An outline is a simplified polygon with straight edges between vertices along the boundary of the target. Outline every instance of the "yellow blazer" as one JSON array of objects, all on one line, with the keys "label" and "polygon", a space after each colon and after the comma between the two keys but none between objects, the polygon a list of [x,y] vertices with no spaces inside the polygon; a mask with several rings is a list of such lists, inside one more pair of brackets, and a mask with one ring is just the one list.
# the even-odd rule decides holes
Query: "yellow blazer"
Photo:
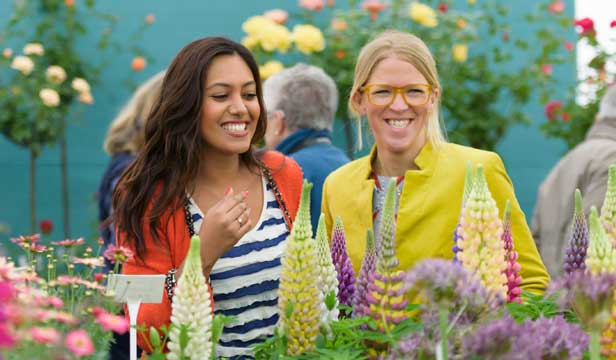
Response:
[{"label": "yellow blazer", "polygon": [[[441,258],[452,259],[453,233],[460,214],[467,160],[474,165],[482,163],[490,191],[498,206],[502,217],[506,201],[510,199],[512,222],[512,232],[515,250],[519,253],[518,261],[521,265],[522,289],[536,293],[543,293],[549,283],[550,279],[533,240],[524,215],[515,196],[513,185],[499,156],[495,153],[449,143],[436,148],[427,143],[414,161],[420,169],[406,171],[398,212],[396,234],[396,249],[402,270],[408,269],[423,258]],[[377,152],[374,146],[371,154],[349,163],[329,175],[323,186],[322,211],[325,215],[327,229],[330,236],[335,217],[341,216],[344,226],[349,254],[357,274],[365,251],[366,231],[373,228],[372,203],[375,182],[370,178],[372,160]]]}]

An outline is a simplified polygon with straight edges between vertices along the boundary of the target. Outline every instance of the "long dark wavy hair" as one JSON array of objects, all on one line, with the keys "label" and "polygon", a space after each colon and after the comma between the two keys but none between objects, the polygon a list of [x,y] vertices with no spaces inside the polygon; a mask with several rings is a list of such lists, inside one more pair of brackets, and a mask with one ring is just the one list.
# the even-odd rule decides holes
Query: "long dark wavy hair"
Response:
[{"label": "long dark wavy hair", "polygon": [[[167,70],[158,101],[154,105],[147,121],[144,146],[132,164],[121,177],[113,195],[114,221],[119,230],[125,234],[125,242],[135,250],[137,259],[143,259],[146,250],[143,227],[148,225],[155,242],[160,242],[156,229],[160,225],[160,217],[170,208],[175,211],[182,206],[185,193],[197,175],[205,144],[201,131],[201,119],[204,94],[204,87],[209,66],[216,57],[222,55],[239,55],[250,69],[256,83],[256,93],[261,110],[255,132],[250,144],[255,144],[263,138],[266,128],[266,114],[263,102],[261,83],[257,64],[249,50],[242,45],[222,37],[208,37],[190,43],[180,51]],[[251,169],[259,169],[262,165],[257,157],[255,149],[252,145],[248,151],[240,155],[240,160]]]}]

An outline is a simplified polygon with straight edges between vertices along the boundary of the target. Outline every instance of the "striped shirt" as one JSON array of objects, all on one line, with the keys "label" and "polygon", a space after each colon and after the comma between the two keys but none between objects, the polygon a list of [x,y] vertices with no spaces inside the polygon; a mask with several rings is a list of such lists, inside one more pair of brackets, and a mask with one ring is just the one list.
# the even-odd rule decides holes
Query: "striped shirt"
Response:
[{"label": "striped shirt", "polygon": [[[257,225],[240,239],[237,244],[216,262],[210,274],[211,286],[213,290],[215,313],[235,317],[234,321],[226,325],[216,348],[216,356],[234,359],[249,359],[250,348],[273,334],[278,319],[277,294],[281,269],[281,259],[289,232],[281,210],[272,190],[263,178],[263,188],[264,200],[262,212]],[[199,231],[203,217],[202,213],[191,197],[189,207],[194,223],[194,230]]]}]

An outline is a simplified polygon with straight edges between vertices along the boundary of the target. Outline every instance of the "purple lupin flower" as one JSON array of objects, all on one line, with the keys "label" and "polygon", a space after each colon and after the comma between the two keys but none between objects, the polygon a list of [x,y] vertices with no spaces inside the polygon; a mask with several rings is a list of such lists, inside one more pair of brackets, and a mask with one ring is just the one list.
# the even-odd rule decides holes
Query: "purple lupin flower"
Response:
[{"label": "purple lupin flower", "polygon": [[[471,161],[467,161],[466,173],[465,178],[463,194],[461,209],[465,207],[466,202],[471,192],[473,184],[473,175],[472,166],[470,162]],[[454,230],[453,240],[454,244],[452,248],[453,254],[454,252],[453,262],[458,262],[457,253],[462,250],[458,247],[458,242],[461,238],[461,235],[459,234],[460,224],[460,220]]]},{"label": "purple lupin flower", "polygon": [[564,269],[567,274],[579,269],[584,270],[585,268],[585,261],[589,243],[589,230],[582,206],[582,198],[580,190],[576,188],[575,195],[575,206],[572,225],[571,233],[564,261]]},{"label": "purple lupin flower", "polygon": [[367,296],[369,292],[369,286],[374,280],[374,272],[375,274],[377,256],[376,251],[376,245],[373,233],[370,228],[367,232],[366,245],[366,250],[364,255],[359,273],[355,281],[355,291],[353,297],[353,316],[358,317],[367,316],[370,312]]},{"label": "purple lupin flower", "polygon": [[519,273],[521,268],[520,264],[517,262],[518,254],[514,247],[511,228],[511,213],[509,200],[507,200],[504,213],[503,224],[503,231],[502,238],[504,245],[506,262],[507,266],[504,273],[507,278],[507,302],[517,302],[521,304],[522,300],[520,296],[522,292],[520,286],[522,282],[522,278]]},{"label": "purple lupin flower", "polygon": [[354,285],[355,281],[355,277],[353,267],[347,251],[346,242],[342,220],[339,216],[335,221],[334,227],[332,235],[331,250],[332,261],[337,272],[338,286],[338,299],[340,304],[350,306],[355,289]]}]

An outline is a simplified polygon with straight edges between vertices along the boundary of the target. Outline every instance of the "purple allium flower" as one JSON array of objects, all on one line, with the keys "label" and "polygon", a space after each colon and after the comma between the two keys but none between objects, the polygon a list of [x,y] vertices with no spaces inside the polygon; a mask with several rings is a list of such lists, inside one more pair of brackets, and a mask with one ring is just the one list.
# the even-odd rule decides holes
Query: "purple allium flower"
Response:
[{"label": "purple allium flower", "polygon": [[462,341],[461,352],[464,358],[471,358],[474,356],[478,356],[483,359],[489,360],[494,359],[504,359],[506,355],[512,348],[514,340],[519,334],[521,330],[513,318],[507,314],[502,318],[479,326],[476,331],[464,337]]},{"label": "purple allium flower", "polygon": [[376,261],[377,257],[375,240],[372,230],[367,231],[366,249],[360,270],[355,282],[355,292],[353,298],[353,317],[360,317],[368,315],[370,311],[369,308],[369,304],[367,298],[370,284],[374,281],[374,277],[376,266]]},{"label": "purple allium flower", "polygon": [[579,325],[567,323],[562,316],[550,318],[540,318],[534,321],[528,320],[523,323],[517,323],[507,314],[502,318],[480,326],[475,332],[463,338],[461,351],[464,359],[478,356],[485,360],[496,359],[508,360],[521,359],[538,360],[581,359],[584,351],[588,345],[588,336]]},{"label": "purple allium flower", "polygon": [[616,273],[603,273],[593,274],[589,270],[584,271],[575,271],[569,274],[565,274],[562,279],[552,282],[548,290],[547,294],[560,293],[562,296],[558,299],[561,306],[566,307],[570,307],[574,310],[582,324],[589,329],[593,331],[601,331],[609,321],[611,309],[614,302],[614,298],[613,294],[616,289]]},{"label": "purple allium flower", "polygon": [[569,323],[561,316],[555,316],[557,317],[547,318],[542,317],[533,321],[527,320],[521,326],[523,330],[519,334],[513,347],[516,351],[516,356],[523,354],[522,358],[526,359],[547,360],[574,359],[582,359],[583,354],[588,346],[589,338],[588,334],[578,325]]},{"label": "purple allium flower", "polygon": [[503,231],[502,238],[504,245],[506,262],[507,266],[504,273],[507,279],[507,302],[516,302],[521,303],[522,301],[520,295],[522,291],[520,287],[522,282],[522,278],[519,274],[521,267],[517,261],[518,257],[517,251],[515,251],[513,241],[511,227],[511,219],[510,202],[507,200],[504,213],[503,224]]},{"label": "purple allium flower", "polygon": [[475,323],[478,319],[502,305],[503,299],[498,296],[490,295],[481,282],[459,263],[454,263],[441,259],[428,259],[420,262],[413,269],[409,270],[405,281],[406,291],[419,292],[425,300],[425,307],[424,312],[435,311],[441,305],[446,305],[451,316],[462,310],[456,324],[463,325]]},{"label": "purple allium flower", "polygon": [[575,206],[571,233],[564,261],[564,269],[566,273],[570,273],[573,271],[580,269],[585,269],[585,262],[589,241],[589,231],[588,227],[582,206],[582,198],[580,190],[576,188],[575,195]]},{"label": "purple allium flower", "polygon": [[355,290],[354,284],[355,282],[355,277],[353,267],[347,251],[346,243],[342,219],[337,216],[332,234],[331,251],[332,261],[337,272],[338,286],[338,297],[339,303],[349,306],[351,305],[351,300]]}]

